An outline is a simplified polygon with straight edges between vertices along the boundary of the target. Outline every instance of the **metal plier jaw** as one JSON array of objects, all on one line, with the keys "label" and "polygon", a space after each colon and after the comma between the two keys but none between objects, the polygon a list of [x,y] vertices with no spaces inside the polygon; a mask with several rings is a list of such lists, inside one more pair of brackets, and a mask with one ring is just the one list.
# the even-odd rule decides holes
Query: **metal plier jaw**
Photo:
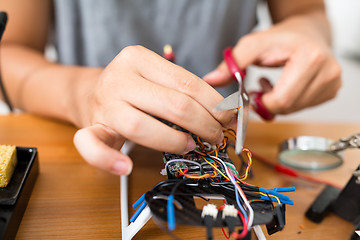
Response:
[{"label": "metal plier jaw", "polygon": [[235,60],[232,54],[232,48],[226,48],[223,54],[224,59],[232,75],[234,80],[239,83],[239,90],[226,98],[216,106],[215,111],[221,111],[232,110],[237,109],[237,136],[236,140],[235,149],[236,154],[240,154],[243,148],[248,119],[249,110],[249,106],[250,102],[254,111],[258,114],[265,120],[271,120],[275,117],[266,108],[262,102],[261,98],[263,94],[261,91],[257,92],[251,92],[249,96],[244,87],[244,79],[246,75],[246,69],[240,69]]}]

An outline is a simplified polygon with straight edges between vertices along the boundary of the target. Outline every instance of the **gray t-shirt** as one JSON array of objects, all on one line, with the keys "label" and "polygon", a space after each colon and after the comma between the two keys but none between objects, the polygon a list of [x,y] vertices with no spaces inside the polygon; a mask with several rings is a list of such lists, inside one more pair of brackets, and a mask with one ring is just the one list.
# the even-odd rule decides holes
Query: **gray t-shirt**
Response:
[{"label": "gray t-shirt", "polygon": [[234,46],[240,37],[252,30],[256,23],[256,0],[54,0],[55,20],[55,43],[58,53],[58,61],[63,64],[99,67],[104,67],[126,46],[140,44],[160,54],[165,44],[171,44],[176,55],[176,63],[188,70],[201,77],[215,68],[222,61],[222,51],[228,46]]}]

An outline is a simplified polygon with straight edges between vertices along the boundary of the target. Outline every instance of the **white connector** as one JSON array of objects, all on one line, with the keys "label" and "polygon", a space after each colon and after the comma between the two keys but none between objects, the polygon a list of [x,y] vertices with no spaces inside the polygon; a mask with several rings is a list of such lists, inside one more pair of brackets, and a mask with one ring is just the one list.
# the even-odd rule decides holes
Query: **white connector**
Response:
[{"label": "white connector", "polygon": [[237,209],[233,206],[235,205],[225,205],[224,209],[222,210],[223,214],[222,213],[222,218],[225,219],[225,217],[229,216],[230,217],[234,217],[236,218],[238,214]]},{"label": "white connector", "polygon": [[218,210],[216,206],[217,205],[211,204],[207,204],[205,207],[204,205],[201,216],[203,219],[206,216],[212,216],[214,220],[216,220],[218,212]]}]

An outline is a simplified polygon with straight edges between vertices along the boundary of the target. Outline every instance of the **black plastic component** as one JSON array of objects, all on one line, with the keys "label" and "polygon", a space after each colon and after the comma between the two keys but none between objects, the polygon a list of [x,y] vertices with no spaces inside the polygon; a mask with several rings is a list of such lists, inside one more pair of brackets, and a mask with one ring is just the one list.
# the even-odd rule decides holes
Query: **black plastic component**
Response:
[{"label": "black plastic component", "polygon": [[267,224],[266,225],[268,234],[271,235],[283,229],[285,225],[285,210],[286,212],[285,204],[279,204],[278,206],[274,207],[274,211],[273,213],[274,215],[271,222]]},{"label": "black plastic component", "polygon": [[323,219],[331,210],[331,206],[334,201],[338,198],[340,191],[340,190],[334,187],[330,186],[326,186],[323,190],[318,196],[313,203],[308,209],[305,215],[307,218],[316,223],[320,223]]},{"label": "black plastic component", "polygon": [[39,171],[37,149],[34,148],[16,147],[18,162],[11,180],[6,188],[0,188],[0,239],[4,240],[7,239],[14,239],[26,208],[32,192]]},{"label": "black plastic component", "polygon": [[[360,184],[356,183],[356,179],[358,178],[353,175],[332,206],[333,210],[334,213],[344,219],[354,224],[358,224],[357,220],[360,216]],[[360,166],[356,169],[360,171]]]},{"label": "black plastic component", "polygon": [[234,232],[235,230],[235,222],[237,222],[237,218],[228,216],[225,216],[224,221],[226,226],[228,227],[229,231],[230,234]]},{"label": "black plastic component", "polygon": [[[326,187],[321,193],[310,207],[306,213],[306,217],[315,222],[319,224],[328,212],[332,212],[344,219],[354,224],[354,225],[358,224],[358,220],[360,217],[360,184],[356,183],[357,178],[353,175],[343,190],[341,192],[339,189],[329,186]],[[359,171],[360,169],[360,165],[357,169]]]},{"label": "black plastic component", "polygon": [[[214,186],[210,185],[203,188],[203,184],[196,184],[195,180],[194,182],[183,183],[179,184],[174,195],[174,199],[181,208],[175,207],[175,211],[176,223],[184,225],[204,226],[204,223],[201,217],[201,210],[196,207],[194,197],[204,197],[202,198],[220,197],[224,198],[227,204],[237,206],[234,191],[233,189],[229,189],[221,186]],[[172,180],[172,182],[160,185],[145,194],[145,200],[149,207],[154,217],[164,222],[167,222],[167,212],[166,208],[167,202],[167,198],[177,181]],[[251,205],[254,211],[254,220],[253,225],[257,225],[266,224],[272,221],[273,215],[272,203],[269,201],[255,201],[251,203]],[[220,210],[213,224],[214,227],[226,227],[222,218],[222,213]],[[236,218],[235,226],[242,226],[242,223],[240,219]],[[251,196],[247,196],[249,200],[253,198]]]},{"label": "black plastic component", "polygon": [[214,220],[213,217],[208,215],[209,216],[205,216],[203,220],[205,227],[206,225],[207,233],[207,238],[208,240],[212,240],[213,239],[213,235],[212,231],[213,225]]},{"label": "black plastic component", "polygon": [[360,230],[360,221],[359,223],[355,228],[354,232],[351,237],[350,240],[360,240],[360,234],[359,236]]}]

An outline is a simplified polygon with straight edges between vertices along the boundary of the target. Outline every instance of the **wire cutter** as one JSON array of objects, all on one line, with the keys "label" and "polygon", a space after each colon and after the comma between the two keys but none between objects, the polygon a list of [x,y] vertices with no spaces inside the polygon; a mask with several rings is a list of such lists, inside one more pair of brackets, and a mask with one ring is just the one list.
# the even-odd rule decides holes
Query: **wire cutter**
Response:
[{"label": "wire cutter", "polygon": [[249,104],[251,103],[253,110],[265,120],[272,120],[275,116],[269,112],[263,104],[261,98],[264,93],[260,91],[256,92],[255,91],[250,93],[250,98],[244,87],[244,79],[246,74],[246,70],[241,70],[237,64],[232,54],[232,48],[230,47],[225,49],[224,54],[224,59],[231,73],[234,80],[239,83],[239,90],[226,98],[216,106],[215,110],[218,111],[233,110],[237,109],[237,136],[236,140],[235,149],[236,154],[240,154],[242,150],[245,137],[246,129],[248,120],[249,108]]}]

